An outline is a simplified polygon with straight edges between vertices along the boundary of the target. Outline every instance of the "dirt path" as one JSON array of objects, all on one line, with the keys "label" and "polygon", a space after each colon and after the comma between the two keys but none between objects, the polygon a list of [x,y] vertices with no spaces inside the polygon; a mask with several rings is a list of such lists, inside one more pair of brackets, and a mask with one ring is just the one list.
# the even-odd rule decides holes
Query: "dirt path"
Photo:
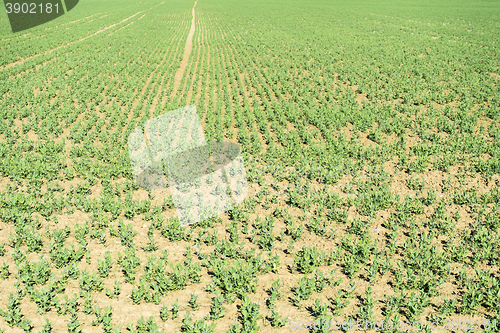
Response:
[{"label": "dirt path", "polygon": [[142,12],[143,11],[141,11],[119,22],[109,26],[90,35],[64,45],[59,46],[50,50],[37,54],[31,56],[23,59],[21,59],[13,63],[7,65],[3,67],[0,67],[0,71],[2,71],[9,68],[23,63],[28,60],[30,60],[39,56],[48,54],[60,49],[85,40],[98,34],[113,27],[126,21],[134,17]]},{"label": "dirt path", "polygon": [[[7,42],[16,39],[18,40],[27,36],[32,36],[34,37],[26,40],[24,42],[44,37],[48,35],[37,35],[30,31],[23,35],[4,39],[0,39],[0,43]],[[100,12],[95,14],[94,14],[80,19],[65,23],[56,26],[45,28],[43,31],[54,29],[57,29],[63,26],[71,24],[91,18],[98,15],[103,14]],[[93,20],[89,21],[90,22]]]},{"label": "dirt path", "polygon": [[135,21],[133,21],[130,23],[120,28],[115,31],[114,31],[107,35],[108,36],[109,36],[129,26],[143,18],[143,17],[147,15],[148,14],[145,14],[143,15]]},{"label": "dirt path", "polygon": [[174,87],[172,96],[175,96],[178,89],[185,70],[186,69],[189,57],[192,50],[192,40],[194,35],[195,29],[195,8],[198,0],[196,0],[194,5],[192,9],[192,20],[191,27],[186,43],[183,57],[180,68],[176,72],[174,80]]},{"label": "dirt path", "polygon": [[[0,71],[2,71],[9,68],[23,63],[34,58],[51,53],[60,49],[67,47],[76,43],[81,42],[87,39],[107,30],[127,21],[145,11],[150,10],[164,3],[164,2],[156,5],[148,9],[139,12],[117,23],[111,25],[92,34],[75,41],[69,43],[64,45],[61,45],[55,48],[46,51],[42,53],[36,54],[26,58],[23,58],[17,61],[4,66],[0,67]],[[194,6],[193,8],[193,15],[194,13]],[[193,17],[193,23],[194,21],[194,15]]]}]

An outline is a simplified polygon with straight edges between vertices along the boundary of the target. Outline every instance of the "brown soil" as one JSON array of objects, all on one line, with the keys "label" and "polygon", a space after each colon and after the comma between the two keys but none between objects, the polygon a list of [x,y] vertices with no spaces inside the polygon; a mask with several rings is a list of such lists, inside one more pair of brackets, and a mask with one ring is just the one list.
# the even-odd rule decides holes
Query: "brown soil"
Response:
[{"label": "brown soil", "polygon": [[[162,77],[160,85],[160,89],[158,91],[158,101],[160,105],[161,108],[163,108],[165,104],[168,100],[171,97],[166,94],[172,83],[170,79],[171,75],[173,74],[165,70],[165,72]],[[174,54],[178,54],[178,51],[179,53],[181,47],[181,43],[179,42],[175,50]],[[164,87],[165,77],[167,80],[166,87]],[[183,29],[181,26],[179,29],[179,35]],[[163,96],[160,101],[160,95],[164,95]],[[167,78],[168,73],[169,77]]]},{"label": "brown soil", "polygon": [[106,36],[109,36],[129,26],[143,18],[143,17],[147,15],[148,14],[145,14],[143,15],[135,21],[132,22],[124,26],[109,34]]},{"label": "brown soil", "polygon": [[192,50],[192,40],[194,35],[195,29],[195,9],[197,2],[196,0],[192,10],[192,17],[191,28],[188,35],[183,56],[180,67],[176,73],[175,76],[173,95],[174,97],[178,89],[186,67]]},{"label": "brown soil", "polygon": [[[301,275],[290,273],[286,268],[293,263],[293,256],[283,254],[287,245],[277,242],[272,254],[279,254],[283,261],[278,273],[258,276],[257,293],[250,295],[251,301],[260,303],[260,312],[264,317],[270,314],[265,304],[268,297],[265,291],[270,288],[272,282],[281,278],[286,297],[276,302],[280,317],[290,317],[302,322],[311,322],[312,318],[304,306],[300,311],[289,302],[290,288],[296,285]],[[105,288],[112,288],[114,281],[121,280],[122,292],[118,299],[110,300],[103,292],[95,293],[94,302],[99,306],[111,305],[113,309],[113,323],[125,327],[128,322],[136,322],[142,317],[153,316],[156,323],[160,323],[158,306],[151,304],[132,305],[129,295],[134,286],[123,282],[123,275],[115,263],[109,278],[104,280]],[[161,328],[168,332],[179,331],[184,312],[191,293],[199,294],[200,309],[191,315],[196,321],[209,313],[210,295],[202,289],[211,278],[203,267],[201,283],[188,285],[184,290],[169,293],[161,299],[167,306],[179,299],[181,318],[170,320]],[[88,248],[92,249],[89,263],[82,261],[78,268],[93,271],[97,270],[97,260],[102,258],[106,250],[114,254],[125,250],[118,240],[108,236],[105,246],[96,240],[90,240]],[[453,167],[449,174],[438,171],[426,172],[416,176],[426,180],[424,191],[431,188],[436,190],[437,197],[442,198],[454,194],[443,191],[443,183],[450,174],[453,186],[458,186],[458,167]],[[407,187],[408,174],[396,171],[397,158],[384,163],[383,169],[391,175],[390,191],[401,196],[415,196],[417,192]],[[344,225],[336,225],[336,242],[310,234],[295,243],[294,253],[304,246],[314,245],[326,252],[337,249],[337,242],[348,234]],[[35,304],[24,299],[22,303],[22,312],[38,328],[43,326],[45,316],[53,323],[55,332],[67,331],[66,325],[53,311],[45,315],[38,315]],[[275,207],[287,207],[295,219],[305,218],[298,223],[306,224],[311,212],[288,206],[284,201],[284,191],[272,189],[271,194],[278,194],[279,202],[266,209],[258,205],[250,220],[271,214]],[[171,243],[163,238],[155,231],[154,239],[161,249],[168,249],[170,263],[182,262],[185,246],[193,244],[186,242]],[[76,210],[73,214],[57,215],[59,223],[43,222],[51,229],[69,226],[72,230],[76,224],[90,219],[91,214]],[[369,175],[365,167],[357,176],[345,175],[336,184],[327,186],[328,190],[337,194],[342,198],[355,198],[357,194],[347,194],[342,191],[348,183],[367,179]],[[395,210],[391,208],[379,212],[373,221],[370,236],[383,244],[388,230],[381,226]],[[147,223],[137,216],[124,222],[132,224],[137,235],[134,239],[134,247],[147,245]],[[394,291],[390,284],[393,278],[388,272],[373,287],[374,300],[382,300],[385,295],[393,295]],[[180,76],[175,75],[174,96],[179,88],[191,51],[195,16],[192,7],[193,19],[184,54]],[[237,80],[241,80],[244,88],[239,93],[239,101],[232,101],[241,105],[244,98],[248,98],[251,91],[255,93],[257,87],[248,84],[248,72],[236,67]],[[226,316],[217,322],[217,331],[226,332],[238,316],[236,306],[225,304]],[[338,288],[327,288],[324,294],[314,294],[311,299],[320,298],[322,302],[327,303],[326,297],[347,286],[350,281],[341,272],[340,265],[334,265],[336,278],[344,280]],[[488,184],[482,179],[466,177],[467,187],[476,186],[481,194],[499,185],[499,178],[497,174]],[[357,140],[353,138],[353,127],[350,123],[339,132],[345,132],[346,141],[357,141],[366,146],[378,146],[363,133]],[[452,212],[458,210],[462,217],[456,226],[460,231],[474,222],[465,209],[452,205],[447,209]],[[13,285],[15,279],[12,275],[5,282],[5,287],[0,294],[0,304],[7,304],[7,294],[16,293]],[[221,63],[227,77],[227,63],[236,63],[236,50],[230,48],[221,57]],[[94,316],[85,316],[80,313],[79,320],[83,322],[83,332],[101,332],[101,328],[90,326]],[[0,242],[9,243],[8,235],[16,233],[12,225],[2,224]],[[360,302],[355,298],[344,312],[342,318],[336,318],[339,322],[353,315]],[[446,282],[442,287],[441,297],[453,295],[457,292],[457,286]],[[170,194],[169,189],[151,191],[155,198],[152,203],[157,204]],[[230,221],[225,213],[222,224],[215,227],[221,235],[226,235],[226,227]],[[71,297],[74,290],[78,290],[78,282],[69,280],[65,294]],[[357,276],[357,296],[361,296],[368,283]],[[418,136],[408,132],[407,149],[420,142]],[[59,139],[66,142],[65,150],[68,157],[71,146],[66,139],[71,129],[67,128]],[[254,197],[262,187],[256,184],[249,184],[249,197]],[[144,200],[149,196],[145,190],[134,192],[134,200]],[[198,54],[196,69],[201,58],[210,65],[210,50],[207,44],[207,55]],[[374,309],[374,320],[381,320],[381,305],[379,301]],[[348,220],[361,217],[352,206],[348,212]],[[98,198],[102,189],[99,184],[92,188],[92,198]],[[262,332],[280,331],[270,328],[268,323],[259,322]],[[244,249],[254,248],[247,236],[239,235],[245,244]],[[276,221],[275,236],[286,227],[282,221]],[[277,183],[270,175],[265,175],[265,185],[273,185]],[[200,77],[195,102],[200,102],[202,82]],[[62,184],[65,189],[82,181],[80,178]],[[153,77],[152,73],[137,99],[141,99]],[[311,180],[311,191],[326,186]],[[149,253],[137,252],[143,266]],[[368,100],[364,94],[357,94],[358,104]],[[260,76],[258,86],[267,84],[259,69]],[[320,267],[326,276],[333,267]],[[188,102],[190,102],[195,84],[191,83]],[[289,182],[283,181],[278,183],[281,189],[285,189]],[[38,260],[38,254],[28,254],[29,260]],[[22,128],[22,120],[15,120],[16,129]],[[0,178],[0,189],[6,186],[7,180]],[[30,131],[27,139],[37,140],[36,135]],[[203,253],[210,253],[214,247],[203,247]],[[212,93],[206,88],[205,102]],[[67,243],[76,243],[75,237],[71,236]],[[164,216],[173,216],[174,210],[169,210]],[[216,87],[219,97],[222,89],[216,83]],[[456,272],[459,265],[452,265],[452,272]],[[294,130],[294,126],[289,123],[288,130]],[[230,91],[239,88],[228,85]],[[477,315],[473,315],[474,319],[484,319]],[[10,332],[23,332],[16,328]],[[166,76],[162,75],[161,86]],[[423,215],[433,213],[426,210]],[[16,274],[18,270],[14,269],[10,272]],[[500,75],[491,73],[497,79]],[[136,281],[143,277],[138,274]],[[451,318],[461,318],[457,314]],[[66,162],[70,165],[71,161],[67,158]],[[357,86],[351,86],[356,92]],[[193,261],[198,262],[194,254]],[[143,272],[141,266],[137,272]],[[235,139],[227,140],[238,143]],[[48,255],[47,248],[43,254]],[[211,78],[207,75],[207,83]],[[83,117],[83,112],[77,121]]]},{"label": "brown soil", "polygon": [[46,51],[42,53],[36,54],[27,58],[22,58],[19,60],[15,62],[9,64],[2,67],[0,67],[0,71],[2,71],[11,67],[24,63],[25,61],[33,59],[43,55],[45,55],[74,44],[82,41],[94,36],[115,26],[124,22],[141,13],[143,11],[141,11],[119,22],[109,26],[90,35],[64,45],[59,46],[50,50]]}]

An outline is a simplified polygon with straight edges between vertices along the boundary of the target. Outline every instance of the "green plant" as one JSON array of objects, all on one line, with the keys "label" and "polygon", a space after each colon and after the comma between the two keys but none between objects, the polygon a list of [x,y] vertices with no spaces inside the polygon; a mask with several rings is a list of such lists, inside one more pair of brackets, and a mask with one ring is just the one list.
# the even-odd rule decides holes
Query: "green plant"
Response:
[{"label": "green plant", "polygon": [[99,292],[103,290],[103,283],[101,279],[95,271],[91,273],[86,270],[84,270],[80,275],[79,283],[81,291],[86,292],[96,291]]},{"label": "green plant", "polygon": [[260,326],[257,325],[257,321],[263,317],[259,313],[259,305],[249,300],[248,296],[244,295],[242,299],[242,304],[239,310],[240,314],[239,319],[242,325],[242,330],[245,332],[256,332],[259,330]]},{"label": "green plant", "polygon": [[[72,330],[84,329],[82,313],[94,317],[93,299],[105,288],[97,330],[118,331],[104,309],[119,297],[123,302],[160,304],[166,296],[188,290],[197,294],[203,280],[212,300],[203,323],[195,320],[197,301],[181,304],[192,312],[183,323],[186,331],[208,331],[213,322],[221,332],[269,331],[268,324],[284,331],[281,305],[289,301],[311,313],[315,323],[334,318],[375,319],[379,304],[385,321],[417,320],[436,307],[436,321],[482,314],[493,323],[500,312],[499,300],[500,182],[500,95],[498,91],[498,11],[490,3],[465,0],[451,10],[434,0],[413,7],[404,1],[386,3],[382,12],[366,1],[352,3],[324,1],[257,1],[251,6],[243,2],[207,0],[196,5],[180,2],[110,0],[72,12],[71,22],[61,18],[21,34],[0,34],[0,137],[0,228],[2,232],[0,275],[4,291],[2,319],[4,331],[43,326],[23,310],[36,308],[41,316],[53,311],[52,326],[63,331],[72,316]],[[227,188],[206,175],[207,193],[229,195],[232,208],[226,213],[186,226],[176,217],[179,207],[210,199],[199,195],[179,204],[170,177],[163,177],[170,189],[141,189],[133,171],[146,166],[132,163],[134,149],[184,149],[201,138],[188,122],[153,130],[152,119],[189,104],[196,104],[206,143],[229,141],[239,144],[242,158],[225,160],[213,170],[227,182]],[[260,313],[248,304],[237,309],[238,299],[262,295],[263,281],[274,281],[284,268],[296,278],[292,289],[283,289],[283,283],[269,284],[265,325],[255,319]],[[177,44],[191,7],[197,14],[195,44],[186,64]],[[352,291],[349,282],[379,284],[388,296]],[[129,327],[134,333],[160,331],[147,316]],[[219,318],[248,310],[246,323],[237,321],[222,329]],[[148,145],[134,148],[132,137],[141,127]],[[453,300],[443,302],[444,282],[456,288]],[[184,256],[159,254],[166,245],[174,251],[191,246]],[[325,305],[317,293],[329,298],[332,313],[325,313]],[[245,174],[237,174],[233,163],[245,164]],[[20,305],[12,307],[7,296],[11,291]],[[326,277],[326,266],[341,268]],[[311,332],[333,331],[324,327],[312,327]],[[146,33],[161,26],[165,34]],[[208,16],[207,8],[217,14],[216,20]]]},{"label": "green plant", "polygon": [[21,314],[21,310],[19,306],[20,304],[19,299],[11,293],[9,296],[8,300],[7,311],[0,309],[0,316],[4,317],[5,321],[7,322],[10,327],[18,326],[22,321],[25,317]]},{"label": "green plant", "polygon": [[132,299],[133,304],[140,304],[142,300],[143,300],[147,293],[146,287],[144,281],[141,280],[141,281],[137,287],[134,286],[134,287],[131,292],[130,298]]},{"label": "green plant", "polygon": [[203,333],[201,332],[213,333],[216,327],[215,323],[213,323],[209,325],[206,324],[204,320],[200,320],[195,322],[196,323],[192,323],[192,319],[190,317],[190,313],[191,312],[187,311],[182,323],[181,330],[182,332],[195,333]]},{"label": "green plant", "polygon": [[88,243],[87,242],[85,238],[88,234],[89,233],[89,229],[88,224],[85,224],[81,225],[77,224],[76,226],[75,224],[75,237],[78,241],[83,247],[86,247]]},{"label": "green plant", "polygon": [[137,268],[140,264],[140,260],[135,254],[135,248],[126,248],[124,252],[124,257],[120,252],[118,257],[117,262],[121,267],[126,279],[127,283],[133,284],[135,279],[136,271]]},{"label": "green plant", "polygon": [[359,309],[359,318],[365,321],[366,322],[372,322],[373,320],[373,308],[375,304],[375,302],[372,295],[372,291],[371,287],[368,287],[365,293],[365,295],[366,299],[365,299],[363,304]]},{"label": "green plant", "polygon": [[10,276],[9,268],[9,264],[8,266],[4,261],[4,263],[0,269],[0,277],[5,280],[6,279]]},{"label": "green plant", "polygon": [[196,311],[199,307],[199,304],[197,302],[198,295],[192,294],[191,293],[189,304],[192,310]]},{"label": "green plant", "polygon": [[160,309],[160,317],[162,321],[167,321],[169,316],[168,306],[162,305],[162,307]]},{"label": "green plant", "polygon": [[51,333],[53,330],[52,326],[48,319],[45,319],[46,322],[44,326],[43,326],[41,331],[39,332],[42,333]]},{"label": "green plant", "polygon": [[216,292],[215,290],[215,297],[213,297],[211,302],[210,317],[211,320],[215,320],[223,317],[225,312],[223,304],[224,302],[224,297],[221,292],[217,290]]},{"label": "green plant", "polygon": [[283,319],[280,318],[278,313],[275,308],[276,307],[271,307],[271,317],[269,318],[267,318],[270,323],[272,327],[277,328],[284,327],[287,321],[287,318],[283,318]]},{"label": "green plant", "polygon": [[78,333],[82,332],[82,330],[80,326],[81,324],[76,317],[71,317],[69,322],[67,323],[68,331],[68,332],[73,333]]},{"label": "green plant", "polygon": [[75,317],[78,310],[79,303],[78,300],[79,296],[75,293],[74,292],[73,298],[69,299],[67,295],[64,296],[65,301],[65,305],[66,313],[70,313],[71,315]]},{"label": "green plant", "polygon": [[270,297],[269,300],[269,304],[274,304],[275,301],[281,299],[284,295],[284,294],[280,289],[282,286],[282,282],[280,278],[272,283],[272,285],[268,293],[269,293]]},{"label": "green plant", "polygon": [[147,320],[146,321],[142,315],[141,317],[137,322],[135,328],[134,327],[133,323],[128,323],[127,326],[127,330],[133,333],[149,332],[154,333],[159,333],[161,332],[158,327],[156,323],[154,321],[152,316]]},{"label": "green plant", "polygon": [[110,270],[112,267],[112,261],[111,256],[109,250],[105,252],[104,260],[97,260],[98,264],[98,268],[99,274],[101,278],[106,278],[109,276]]},{"label": "green plant", "polygon": [[171,314],[172,312],[172,319],[174,319],[178,318],[178,311],[180,307],[177,303],[178,301],[177,299],[172,305]]},{"label": "green plant", "polygon": [[310,279],[306,277],[304,277],[298,280],[298,287],[291,288],[295,295],[295,298],[293,304],[300,309],[301,307],[301,301],[309,299],[312,294],[316,289],[316,283],[315,279]]},{"label": "green plant", "polygon": [[90,292],[85,292],[83,293],[84,301],[84,313],[88,315],[92,314],[94,312],[92,304],[92,296]]},{"label": "green plant", "polygon": [[293,270],[305,274],[310,273],[316,268],[320,266],[323,262],[325,258],[325,255],[323,251],[320,252],[316,247],[311,247],[303,246],[301,251],[294,257]]}]

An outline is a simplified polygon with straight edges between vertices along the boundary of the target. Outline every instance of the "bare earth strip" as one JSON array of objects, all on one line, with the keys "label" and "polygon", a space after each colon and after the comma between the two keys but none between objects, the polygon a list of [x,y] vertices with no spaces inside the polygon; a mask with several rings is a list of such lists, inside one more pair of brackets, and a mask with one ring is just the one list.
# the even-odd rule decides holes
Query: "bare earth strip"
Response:
[{"label": "bare earth strip", "polygon": [[122,27],[115,31],[114,31],[107,35],[108,36],[109,36],[129,26],[143,18],[143,17],[147,15],[148,14],[145,14],[143,15],[135,21],[132,22]]},{"label": "bare earth strip", "polygon": [[[163,88],[163,85],[165,81],[164,79],[168,76],[171,76],[171,73],[169,71],[165,71],[165,72],[162,78],[161,88],[165,93],[162,92],[163,97],[161,99],[160,103],[160,107],[163,108],[169,98],[170,97],[166,94],[171,88],[173,92],[173,87],[171,83],[171,80],[167,79],[167,82],[165,88]],[[174,54],[175,53],[176,54],[180,51],[181,45],[180,41],[176,46]],[[179,31],[182,31],[182,25]],[[159,93],[160,95],[160,90]]]},{"label": "bare earth strip", "polygon": [[198,38],[198,42],[200,51],[200,70],[198,74],[198,81],[197,79],[198,85],[197,92],[195,98],[195,100],[197,104],[198,105],[202,95],[202,89],[203,77],[204,73],[203,71],[206,55],[205,50],[204,52],[205,47],[206,33],[206,26],[203,19],[202,18],[201,23],[199,19],[200,30]]},{"label": "bare earth strip", "polygon": [[[155,84],[157,84],[155,80],[151,85],[151,88],[149,88],[151,83],[153,79],[158,73],[159,68],[164,65],[166,60],[171,54],[170,52],[165,52],[163,58],[147,79],[142,90],[134,102],[133,101],[131,112],[130,112],[128,117],[128,121],[131,121],[133,114],[135,109],[143,99],[143,98],[148,90],[152,90]],[[161,84],[163,83],[164,76],[162,76],[160,85]],[[150,108],[149,112],[153,111]],[[155,105],[151,108],[153,108],[157,105]],[[179,29],[179,35],[180,33],[181,29],[180,31]]]},{"label": "bare earth strip", "polygon": [[[207,109],[208,105],[208,97],[209,99],[208,91],[210,84],[210,78],[209,74],[210,70],[209,70],[211,62],[211,54],[210,43],[208,42],[211,38],[211,34],[210,30],[205,23],[204,37],[206,42],[204,44],[203,50],[200,52],[203,52],[204,64],[206,65],[202,65],[202,70],[204,69],[206,70],[200,73],[202,83],[201,87],[202,87],[200,94],[199,102],[198,103],[203,106],[204,109]],[[204,114],[206,118],[206,113],[204,113]]]},{"label": "bare earth strip", "polygon": [[47,51],[43,53],[37,54],[27,58],[23,59],[0,68],[0,71],[2,71],[9,68],[25,62],[25,61],[33,59],[39,57],[39,56],[48,54],[60,49],[82,41],[94,36],[115,26],[124,22],[125,22],[130,19],[141,13],[143,11],[141,11],[119,22],[105,28],[96,32],[95,33],[88,36],[61,46],[55,48]]},{"label": "bare earth strip", "polygon": [[[56,29],[62,26],[78,22],[84,20],[100,14],[102,13],[97,13],[80,19],[65,23],[57,26],[46,28],[44,30]],[[29,32],[23,35],[13,37],[4,39],[0,39],[0,43],[2,42],[6,42],[11,40],[18,39],[28,36],[33,35],[35,34],[33,32]],[[35,36],[33,39],[39,38],[45,36],[43,35],[39,36]]]},{"label": "bare earth strip", "polygon": [[174,82],[173,97],[175,95],[180,85],[180,83],[187,65],[190,54],[192,50],[192,40],[194,35],[195,29],[195,7],[197,2],[196,0],[192,10],[192,20],[191,27],[186,43],[183,57],[180,68],[178,70],[175,75]]},{"label": "bare earth strip", "polygon": [[[187,96],[187,101],[186,105],[190,105],[194,91],[197,87],[195,88],[196,83],[201,79],[197,78],[198,79],[197,81],[194,77],[192,81],[191,79],[191,83]],[[195,73],[199,70],[198,66],[199,68],[201,61],[201,52],[198,52],[196,59],[194,68],[193,72]],[[198,50],[201,50],[201,45],[199,37],[197,43],[198,46]]]},{"label": "bare earth strip", "polygon": [[[153,100],[153,102],[150,109],[150,114],[152,114],[153,115],[155,110],[158,105],[160,105],[160,109],[162,109],[168,97],[167,97],[166,93],[168,90],[171,84],[171,82],[169,79],[167,83],[165,83],[165,79],[167,75],[171,75],[169,71],[165,70],[163,72],[157,93]],[[179,50],[180,46],[178,42],[177,46],[174,51],[169,52],[175,56]],[[164,95],[162,99],[160,101],[160,95]],[[181,30],[180,28],[179,31]]]},{"label": "bare earth strip", "polygon": [[[48,54],[59,49],[64,48],[71,45],[85,40],[98,34],[116,26],[124,22],[125,22],[141,13],[145,11],[143,10],[119,22],[109,26],[94,33],[88,36],[64,45],[59,46],[53,49],[47,51],[43,53],[37,54],[27,58],[19,60],[13,63],[7,65],[3,67],[0,67],[0,71],[2,71],[8,68],[24,63],[25,61],[33,59],[39,57],[39,56]],[[164,3],[163,1],[162,3],[161,3],[150,8],[147,10],[150,10],[155,7]],[[194,6],[193,8],[193,14],[194,12]]]},{"label": "bare earth strip", "polygon": [[129,113],[127,122],[130,122],[133,116],[134,111],[137,106],[138,106],[146,92],[155,74],[158,69],[164,62],[168,54],[169,53],[165,53],[163,58],[152,73],[150,75],[144,84],[144,85],[141,91],[138,95],[135,100],[132,104],[132,107]]}]

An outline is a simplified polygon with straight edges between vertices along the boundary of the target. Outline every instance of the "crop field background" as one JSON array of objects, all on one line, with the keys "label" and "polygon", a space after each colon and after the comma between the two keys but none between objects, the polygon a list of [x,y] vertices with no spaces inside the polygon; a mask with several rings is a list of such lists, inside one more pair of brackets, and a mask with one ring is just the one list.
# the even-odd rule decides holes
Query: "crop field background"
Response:
[{"label": "crop field background", "polygon": [[[2,9],[0,20],[0,332],[291,332],[303,322],[301,331],[328,332],[339,329],[306,327],[306,323],[333,321],[438,323],[441,332],[500,332],[500,1],[456,1],[280,0],[270,1],[188,0],[81,0],[76,8],[54,21],[14,34]],[[127,146],[128,134],[151,118],[187,105],[196,105],[207,142],[232,142],[241,146],[248,180],[248,196],[241,204],[216,217],[185,227],[180,225],[169,189],[145,191],[134,183]],[[430,327],[383,328],[382,332],[431,332]]]}]

